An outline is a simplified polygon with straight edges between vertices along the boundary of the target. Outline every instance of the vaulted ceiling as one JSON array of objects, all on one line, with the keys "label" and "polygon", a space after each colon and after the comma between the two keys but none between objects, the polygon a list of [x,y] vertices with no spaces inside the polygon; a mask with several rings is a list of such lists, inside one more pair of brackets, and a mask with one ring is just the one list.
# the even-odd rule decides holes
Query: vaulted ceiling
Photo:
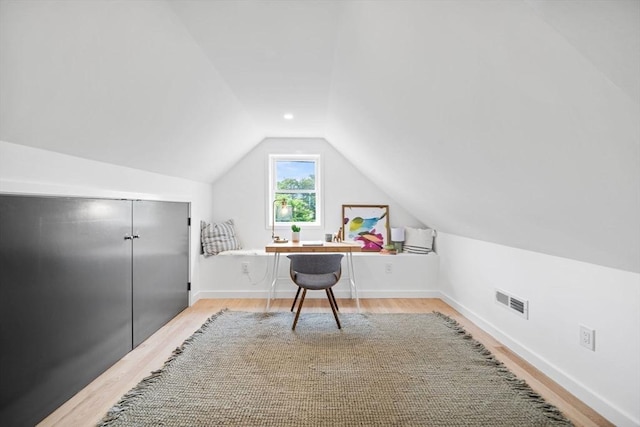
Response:
[{"label": "vaulted ceiling", "polygon": [[[215,181],[265,137],[324,137],[394,199],[423,222],[445,232],[630,271],[640,272],[640,0],[352,1],[83,1],[36,1],[0,0],[0,140],[206,182]],[[293,113],[294,120],[283,120],[283,113]]]}]

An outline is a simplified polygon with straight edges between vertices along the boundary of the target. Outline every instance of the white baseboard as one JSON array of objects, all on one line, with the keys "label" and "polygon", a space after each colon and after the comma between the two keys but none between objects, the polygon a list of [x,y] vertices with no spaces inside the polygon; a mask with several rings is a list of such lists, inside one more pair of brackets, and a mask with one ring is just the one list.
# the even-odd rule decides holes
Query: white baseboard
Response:
[{"label": "white baseboard", "polygon": [[[193,295],[191,305],[201,299],[236,299],[259,298],[264,298],[266,304],[267,292],[264,290],[219,290],[210,291],[201,291]],[[406,291],[398,290],[362,290],[358,291],[358,298],[441,298],[441,292],[432,290],[418,291],[410,290]],[[295,288],[287,291],[280,291],[276,290],[274,298],[293,298],[295,295]],[[306,298],[326,298],[325,292],[309,292]],[[340,299],[351,297],[348,290],[344,291],[335,291],[335,296]]]},{"label": "white baseboard", "polygon": [[439,292],[441,299],[485,332],[489,334],[516,354],[528,362],[579,399],[617,426],[640,426],[640,422],[618,408],[602,396],[585,386],[580,382],[557,367],[539,355],[479,316],[444,293]]}]

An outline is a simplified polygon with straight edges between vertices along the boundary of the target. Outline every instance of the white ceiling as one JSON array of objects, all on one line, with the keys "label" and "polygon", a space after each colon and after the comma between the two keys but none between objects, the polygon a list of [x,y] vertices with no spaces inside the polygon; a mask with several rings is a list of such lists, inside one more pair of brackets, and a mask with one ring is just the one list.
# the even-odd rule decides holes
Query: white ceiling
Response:
[{"label": "white ceiling", "polygon": [[[445,232],[632,271],[640,269],[640,0],[354,1],[72,1],[34,1],[0,0],[0,140],[206,182],[217,179],[265,137],[322,136],[418,219]],[[296,117],[289,122],[281,118],[287,111]],[[392,178],[378,171],[393,170]]]},{"label": "white ceiling", "polygon": [[[257,127],[266,136],[292,136],[315,137],[324,135],[335,47],[335,42],[341,6],[339,2],[315,1],[294,2],[216,1],[187,0],[170,2],[171,7],[194,40],[207,56],[236,96]],[[295,120],[288,122],[282,119],[286,112],[294,114]]]}]

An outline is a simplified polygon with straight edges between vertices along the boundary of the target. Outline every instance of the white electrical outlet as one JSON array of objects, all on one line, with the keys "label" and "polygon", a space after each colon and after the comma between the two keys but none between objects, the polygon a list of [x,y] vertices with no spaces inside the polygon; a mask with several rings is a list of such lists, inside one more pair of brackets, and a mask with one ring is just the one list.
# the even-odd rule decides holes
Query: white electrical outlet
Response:
[{"label": "white electrical outlet", "polygon": [[247,262],[243,262],[241,265],[241,270],[243,274],[249,274],[249,263]]},{"label": "white electrical outlet", "polygon": [[391,274],[393,271],[392,264],[390,263],[386,263],[385,266],[385,273],[387,274]]},{"label": "white electrical outlet", "polygon": [[580,325],[580,335],[579,339],[580,343],[583,347],[587,348],[592,351],[595,351],[595,330],[589,328],[582,325]]}]

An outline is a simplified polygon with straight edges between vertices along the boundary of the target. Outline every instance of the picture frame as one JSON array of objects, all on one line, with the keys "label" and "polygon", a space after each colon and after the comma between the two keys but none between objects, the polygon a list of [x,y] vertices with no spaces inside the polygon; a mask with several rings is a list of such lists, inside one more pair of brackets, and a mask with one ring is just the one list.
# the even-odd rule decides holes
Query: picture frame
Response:
[{"label": "picture frame", "polygon": [[342,205],[342,241],[355,242],[362,244],[362,251],[368,251],[377,252],[383,249],[390,241],[389,214],[389,205]]}]

